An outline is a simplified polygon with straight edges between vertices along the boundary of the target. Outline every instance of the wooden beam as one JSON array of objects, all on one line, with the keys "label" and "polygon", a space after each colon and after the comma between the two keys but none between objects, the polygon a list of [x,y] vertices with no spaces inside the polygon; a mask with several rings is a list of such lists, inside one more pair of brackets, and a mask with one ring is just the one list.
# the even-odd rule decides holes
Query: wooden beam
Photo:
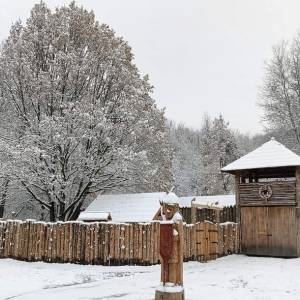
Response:
[{"label": "wooden beam", "polygon": [[296,217],[297,235],[297,255],[299,258],[300,254],[300,167],[296,167],[295,173],[296,183]]}]

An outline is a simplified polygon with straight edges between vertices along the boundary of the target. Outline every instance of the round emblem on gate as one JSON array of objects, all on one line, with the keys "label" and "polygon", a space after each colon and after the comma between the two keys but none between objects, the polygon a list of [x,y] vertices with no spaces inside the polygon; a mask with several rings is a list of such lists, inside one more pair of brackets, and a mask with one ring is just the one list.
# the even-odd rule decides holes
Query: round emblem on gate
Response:
[{"label": "round emblem on gate", "polygon": [[259,190],[259,196],[264,199],[269,199],[272,195],[272,189],[270,185],[264,185],[260,187]]}]

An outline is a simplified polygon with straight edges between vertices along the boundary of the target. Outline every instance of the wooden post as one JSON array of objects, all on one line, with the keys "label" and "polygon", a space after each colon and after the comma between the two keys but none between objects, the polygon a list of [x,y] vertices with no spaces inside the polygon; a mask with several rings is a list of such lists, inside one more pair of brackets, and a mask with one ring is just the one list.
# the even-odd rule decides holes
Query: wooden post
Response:
[{"label": "wooden post", "polygon": [[155,300],[184,300],[183,277],[183,256],[184,232],[182,218],[179,212],[179,205],[177,204],[163,203],[163,214],[162,219],[165,215],[165,220],[160,223],[160,244],[161,266],[161,285],[156,289],[155,296]]},{"label": "wooden post", "polygon": [[[236,172],[235,175],[235,189],[236,207],[236,224],[237,222],[240,226],[241,224],[241,213],[239,197],[239,193],[240,175],[241,177],[240,172]],[[240,252],[241,250],[242,237],[242,233],[240,229],[239,234],[239,238],[240,242],[238,251]],[[241,226],[240,227],[241,229]]]},{"label": "wooden post", "polygon": [[297,256],[300,257],[300,167],[296,167],[295,177],[296,179],[296,217],[297,235]]},{"label": "wooden post", "polygon": [[191,223],[194,224],[197,222],[197,207],[192,201],[191,203]]}]

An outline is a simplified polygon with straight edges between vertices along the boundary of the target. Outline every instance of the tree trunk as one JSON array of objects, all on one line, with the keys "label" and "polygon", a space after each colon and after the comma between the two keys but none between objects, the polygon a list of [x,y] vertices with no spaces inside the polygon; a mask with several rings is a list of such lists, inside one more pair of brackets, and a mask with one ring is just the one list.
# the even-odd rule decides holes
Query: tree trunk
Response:
[{"label": "tree trunk", "polygon": [[80,202],[72,212],[69,216],[68,219],[68,220],[72,221],[70,220],[77,220],[77,218],[78,218],[81,211],[82,204],[84,203]]},{"label": "tree trunk", "polygon": [[3,218],[4,214],[4,204],[2,205],[1,203],[0,208],[0,218]]},{"label": "tree trunk", "polygon": [[50,222],[55,222],[56,220],[55,206],[55,202],[51,202],[50,205]]},{"label": "tree trunk", "polygon": [[7,197],[7,194],[9,182],[10,181],[9,178],[6,178],[3,183],[2,188],[2,193],[0,201],[0,218],[3,218],[4,214],[4,209]]},{"label": "tree trunk", "polygon": [[61,221],[65,221],[64,213],[65,211],[65,203],[63,202],[59,202],[59,220]]}]

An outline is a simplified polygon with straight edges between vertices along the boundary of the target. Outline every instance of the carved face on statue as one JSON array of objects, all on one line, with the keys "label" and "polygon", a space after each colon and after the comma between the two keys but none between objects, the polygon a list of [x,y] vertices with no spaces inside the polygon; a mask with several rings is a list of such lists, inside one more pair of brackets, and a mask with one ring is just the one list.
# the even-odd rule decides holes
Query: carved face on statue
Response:
[{"label": "carved face on statue", "polygon": [[162,214],[165,216],[166,220],[172,220],[173,217],[175,213],[179,211],[179,204],[162,203],[161,202],[162,210]]}]

